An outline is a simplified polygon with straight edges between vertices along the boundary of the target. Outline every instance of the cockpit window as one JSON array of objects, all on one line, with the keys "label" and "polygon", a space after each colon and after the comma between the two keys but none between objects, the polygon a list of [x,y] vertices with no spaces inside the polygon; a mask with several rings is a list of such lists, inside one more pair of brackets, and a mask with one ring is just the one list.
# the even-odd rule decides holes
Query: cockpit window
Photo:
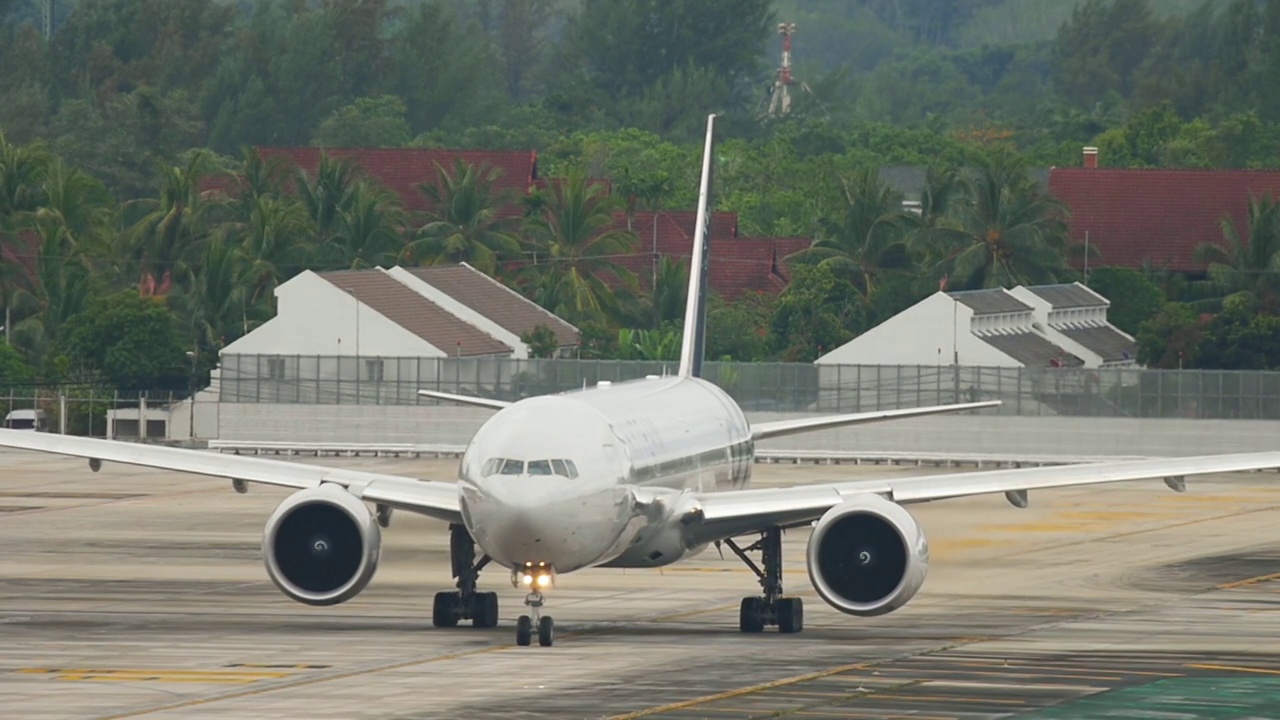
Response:
[{"label": "cockpit window", "polygon": [[504,458],[491,458],[484,463],[481,472],[483,476],[502,475],[511,475],[548,476],[555,475],[573,479],[579,476],[578,470],[573,462],[567,459],[544,459],[525,462],[520,460]]}]

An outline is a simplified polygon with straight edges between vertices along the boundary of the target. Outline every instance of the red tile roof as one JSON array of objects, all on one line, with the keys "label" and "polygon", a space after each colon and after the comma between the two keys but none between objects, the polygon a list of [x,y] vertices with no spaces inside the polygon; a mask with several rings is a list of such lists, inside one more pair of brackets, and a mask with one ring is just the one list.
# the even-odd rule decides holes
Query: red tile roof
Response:
[{"label": "red tile roof", "polygon": [[440,177],[436,163],[451,173],[457,159],[472,165],[486,164],[500,170],[494,188],[508,191],[517,196],[524,195],[538,180],[536,151],[477,151],[407,148],[324,149],[312,147],[257,147],[264,161],[279,158],[311,174],[316,172],[322,152],[331,158],[340,159],[351,158],[370,176],[398,195],[407,211],[420,211],[426,209],[425,198],[417,185],[437,183]]},{"label": "red tile roof", "polygon": [[1140,268],[1144,261],[1176,271],[1200,271],[1205,267],[1192,259],[1196,247],[1203,243],[1222,243],[1221,220],[1229,214],[1243,233],[1250,194],[1280,196],[1280,171],[1135,170],[1070,168],[1050,171],[1049,191],[1071,208],[1071,238],[1084,244],[1087,232],[1089,245],[1097,250],[1089,264]]},{"label": "red tile roof", "polygon": [[[710,287],[723,298],[733,300],[748,292],[780,293],[789,278],[782,258],[809,245],[809,240],[801,238],[737,238],[737,215],[733,213],[713,213],[711,233]],[[691,255],[697,212],[661,211],[617,215],[615,227],[632,230],[639,238],[632,255],[619,259],[619,264],[636,274],[642,289],[647,290],[651,287],[655,257],[687,258]]]}]

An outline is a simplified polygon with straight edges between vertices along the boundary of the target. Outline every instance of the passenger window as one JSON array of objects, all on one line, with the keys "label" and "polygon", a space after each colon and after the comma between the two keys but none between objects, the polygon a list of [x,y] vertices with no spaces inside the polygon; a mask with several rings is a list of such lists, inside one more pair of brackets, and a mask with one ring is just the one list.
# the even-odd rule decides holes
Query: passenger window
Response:
[{"label": "passenger window", "polygon": [[568,472],[567,476],[570,478],[577,478],[579,474],[577,469],[573,461],[566,459],[564,461],[566,468]]},{"label": "passenger window", "polygon": [[564,461],[559,459],[554,459],[550,461],[552,465],[555,474],[565,477],[569,477]]},{"label": "passenger window", "polygon": [[544,476],[552,474],[551,463],[547,460],[540,460],[536,461],[530,461],[528,464],[528,474],[532,476],[535,475]]},{"label": "passenger window", "polygon": [[524,467],[524,463],[518,460],[506,459],[501,470],[501,474],[506,475],[520,475],[523,471]]}]

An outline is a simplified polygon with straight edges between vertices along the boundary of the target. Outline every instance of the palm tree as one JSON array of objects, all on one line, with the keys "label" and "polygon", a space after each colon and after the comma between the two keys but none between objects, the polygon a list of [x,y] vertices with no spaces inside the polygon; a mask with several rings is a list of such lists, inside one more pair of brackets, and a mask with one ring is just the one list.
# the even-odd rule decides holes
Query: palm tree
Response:
[{"label": "palm tree", "polygon": [[13,344],[24,352],[30,361],[43,357],[56,339],[60,328],[66,321],[86,308],[89,300],[90,273],[76,238],[59,212],[41,208],[33,214],[27,227],[37,240],[38,253],[35,266],[35,275],[30,285],[16,293],[13,304],[18,313],[26,316],[16,323],[12,331]]},{"label": "palm tree", "polygon": [[1243,296],[1268,305],[1274,304],[1280,291],[1280,202],[1267,195],[1259,197],[1250,195],[1247,221],[1248,237],[1243,237],[1231,216],[1224,216],[1221,222],[1224,244],[1206,243],[1196,247],[1194,257],[1197,262],[1207,263],[1209,281],[1217,291],[1225,296]]},{"label": "palm tree", "polygon": [[328,269],[357,269],[393,264],[402,248],[404,233],[404,214],[398,207],[395,195],[378,186],[361,182],[354,186],[349,206],[340,214],[335,230],[326,243],[317,249],[317,263]]},{"label": "palm tree", "polygon": [[132,257],[140,263],[141,285],[144,293],[163,294],[172,279],[173,268],[187,254],[195,252],[217,223],[216,213],[225,207],[225,201],[220,194],[202,191],[201,180],[213,171],[212,159],[207,151],[201,150],[193,153],[184,167],[166,167],[160,197],[145,199],[131,203],[149,211],[134,225],[130,234],[133,248]]},{"label": "palm tree", "polygon": [[0,256],[0,307],[9,312],[9,318],[12,322],[13,302],[19,290],[31,282],[17,258],[30,252],[20,235],[30,213],[34,212],[45,200],[45,182],[48,170],[53,158],[42,145],[17,146],[8,142],[4,134],[0,130]]},{"label": "palm tree", "polygon": [[615,261],[632,252],[636,241],[635,235],[629,231],[614,228],[614,211],[619,205],[602,184],[590,181],[583,172],[574,172],[565,181],[554,184],[547,206],[540,215],[530,220],[531,243],[535,253],[535,263],[543,266],[537,289],[539,303],[558,314],[566,314],[580,318],[601,320],[618,316],[618,301],[605,279],[614,277],[623,288],[636,288],[636,277]]},{"label": "palm tree", "polygon": [[844,202],[837,216],[820,218],[818,234],[810,247],[787,258],[797,262],[830,268],[833,272],[849,281],[860,293],[863,301],[869,301],[875,292],[877,280],[885,271],[907,267],[910,260],[905,238],[910,223],[903,211],[902,197],[880,181],[877,168],[868,168],[860,171],[851,178],[841,178]]},{"label": "palm tree", "polygon": [[[314,226],[316,246],[324,245],[338,229],[344,212],[350,208],[354,198],[355,186],[361,174],[359,167],[352,158],[334,159],[322,153],[314,179],[304,171],[299,171],[296,182],[298,198]],[[251,206],[247,209],[252,212]]]},{"label": "palm tree", "polygon": [[993,155],[981,163],[974,177],[967,184],[967,198],[955,205],[950,217],[938,226],[925,228],[914,234],[912,243],[937,275],[955,288],[986,288],[1057,282],[1066,269],[1067,243],[1066,206],[1040,191],[1028,175],[1025,161],[1009,151]]},{"label": "palm tree", "polygon": [[314,247],[307,242],[314,227],[308,219],[307,209],[292,199],[263,196],[255,200],[246,223],[228,227],[229,237],[246,263],[246,276],[253,288],[248,303],[252,305],[262,300],[269,303],[275,287],[307,268]]},{"label": "palm tree", "polygon": [[500,261],[517,258],[520,251],[520,242],[513,232],[518,219],[501,212],[511,199],[493,187],[501,171],[483,164],[479,166],[469,165],[458,159],[451,174],[437,163],[439,183],[418,185],[430,204],[426,223],[418,231],[414,239],[402,250],[402,257],[411,262],[430,264],[466,262],[491,275],[498,273]]},{"label": "palm tree", "polygon": [[264,303],[254,304],[251,299],[256,288],[251,267],[238,246],[221,237],[213,237],[204,247],[198,258],[198,270],[183,264],[185,280],[172,298],[176,310],[190,325],[201,349],[208,353],[215,353],[225,345],[249,331],[251,317],[256,325],[262,314]]}]

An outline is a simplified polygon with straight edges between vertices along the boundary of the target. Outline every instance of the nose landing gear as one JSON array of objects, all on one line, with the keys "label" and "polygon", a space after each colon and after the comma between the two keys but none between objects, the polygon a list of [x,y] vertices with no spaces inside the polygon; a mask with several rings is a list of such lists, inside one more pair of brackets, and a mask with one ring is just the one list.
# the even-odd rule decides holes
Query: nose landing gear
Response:
[{"label": "nose landing gear", "polygon": [[435,596],[433,606],[433,626],[438,627],[456,627],[460,621],[471,620],[474,628],[491,628],[498,624],[498,597],[496,592],[479,592],[476,588],[480,571],[491,561],[487,554],[477,562],[475,558],[475,544],[465,527],[461,525],[450,525],[450,545],[453,575],[457,578],[457,591],[438,592]]},{"label": "nose landing gear", "polygon": [[541,616],[540,612],[545,599],[541,589],[550,587],[554,581],[554,570],[544,563],[533,564],[527,561],[523,569],[513,572],[512,583],[530,588],[525,600],[525,605],[530,608],[530,615],[521,615],[517,621],[516,643],[520,646],[530,646],[533,634],[536,628],[539,645],[543,647],[551,647],[554,640],[554,620],[549,616]]}]

